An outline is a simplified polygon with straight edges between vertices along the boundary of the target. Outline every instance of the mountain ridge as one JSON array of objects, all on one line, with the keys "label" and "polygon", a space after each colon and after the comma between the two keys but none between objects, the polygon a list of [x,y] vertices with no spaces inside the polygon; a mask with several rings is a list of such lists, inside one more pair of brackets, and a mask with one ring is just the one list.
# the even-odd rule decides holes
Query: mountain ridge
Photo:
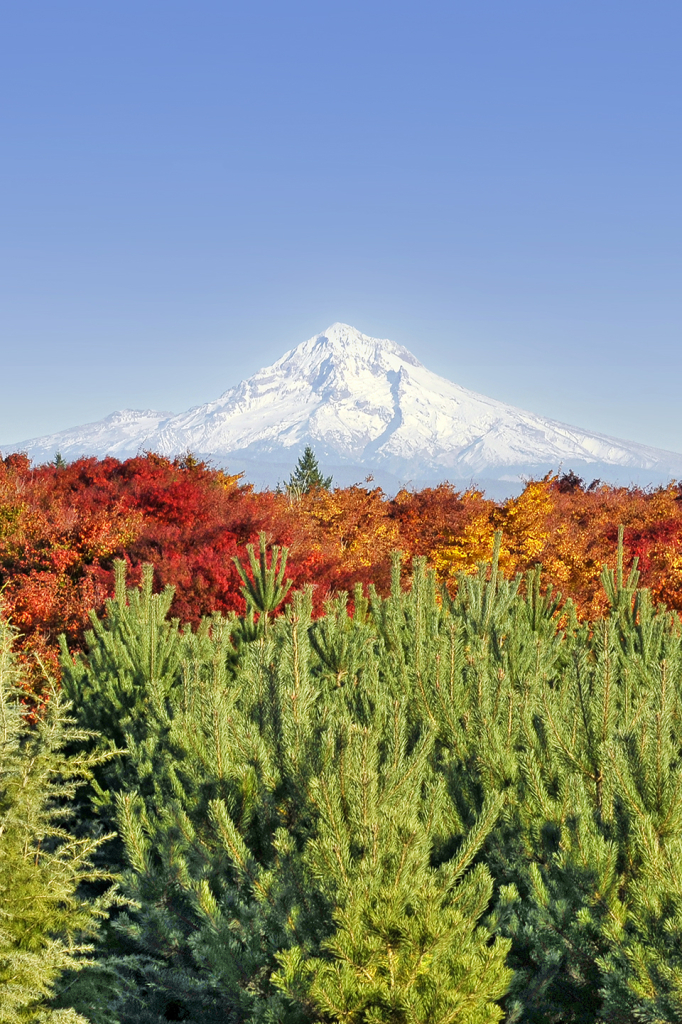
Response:
[{"label": "mountain ridge", "polygon": [[524,477],[540,475],[562,467],[617,483],[661,484],[672,478],[682,478],[682,455],[586,430],[537,415],[466,389],[428,370],[410,351],[388,339],[376,339],[338,322],[224,392],[216,399],[178,414],[148,410],[120,410],[99,421],[5,447],[4,451],[25,451],[36,461],[52,459],[58,449],[66,459],[87,455],[127,457],[149,449],[171,457],[188,451],[246,473],[256,484],[272,486],[285,464],[293,465],[305,444],[312,444],[326,472],[333,466],[337,479],[369,472],[392,488],[408,481],[422,485],[448,479],[452,482],[475,481],[520,486]]}]

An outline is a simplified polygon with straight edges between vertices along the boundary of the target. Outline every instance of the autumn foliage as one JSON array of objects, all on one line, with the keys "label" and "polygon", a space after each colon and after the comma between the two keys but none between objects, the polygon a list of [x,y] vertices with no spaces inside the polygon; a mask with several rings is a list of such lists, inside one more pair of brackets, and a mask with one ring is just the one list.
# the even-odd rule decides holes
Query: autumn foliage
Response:
[{"label": "autumn foliage", "polygon": [[442,582],[454,589],[459,571],[470,572],[490,558],[495,530],[502,530],[501,566],[508,576],[542,562],[545,582],[575,600],[580,616],[596,616],[605,600],[598,581],[602,566],[614,564],[619,523],[624,526],[626,564],[638,557],[642,585],[651,588],[654,599],[682,611],[682,490],[676,485],[649,491],[594,484],[588,487],[571,473],[529,482],[520,496],[498,503],[475,490],[460,492],[448,484],[413,492],[404,490],[391,499],[370,484],[294,496],[270,491],[257,492],[234,476],[189,457],[171,460],[150,453],[128,460],[83,458],[65,466],[31,466],[26,456],[11,455],[0,461],[0,581],[6,606],[28,647],[54,668],[57,635],[64,632],[72,649],[79,646],[91,607],[99,610],[113,589],[113,561],[122,556],[130,564],[129,577],[134,583],[144,562],[154,564],[156,586],[175,585],[174,615],[191,624],[213,611],[244,610],[233,555],[245,560],[245,547],[264,530],[269,541],[290,548],[287,571],[296,589],[311,582],[318,611],[331,593],[373,583],[384,593],[389,585],[391,551],[402,550],[406,572],[414,555],[425,555]]}]

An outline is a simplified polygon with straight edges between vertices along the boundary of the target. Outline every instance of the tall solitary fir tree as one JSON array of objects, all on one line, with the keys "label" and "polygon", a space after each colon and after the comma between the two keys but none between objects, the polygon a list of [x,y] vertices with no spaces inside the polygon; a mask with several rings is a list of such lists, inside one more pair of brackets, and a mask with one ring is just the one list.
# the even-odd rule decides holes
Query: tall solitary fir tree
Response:
[{"label": "tall solitary fir tree", "polygon": [[307,444],[303,453],[300,457],[296,467],[285,487],[288,494],[295,496],[309,493],[319,488],[329,490],[332,482],[332,476],[325,477],[321,474],[318,462],[311,446]]}]

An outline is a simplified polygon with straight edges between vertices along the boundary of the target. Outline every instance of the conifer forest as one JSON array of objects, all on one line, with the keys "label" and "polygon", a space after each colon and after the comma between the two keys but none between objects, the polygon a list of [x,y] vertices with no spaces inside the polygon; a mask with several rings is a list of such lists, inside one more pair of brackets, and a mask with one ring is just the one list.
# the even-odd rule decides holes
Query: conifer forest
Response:
[{"label": "conifer forest", "polygon": [[678,485],[647,491],[584,481],[571,473],[549,475],[503,503],[449,485],[387,497],[371,482],[335,489],[308,451],[282,488],[263,493],[194,458],[83,459],[34,467],[21,455],[0,460],[0,1024],[159,1024],[166,1021],[214,1024],[657,1024],[682,1020],[682,493]]}]

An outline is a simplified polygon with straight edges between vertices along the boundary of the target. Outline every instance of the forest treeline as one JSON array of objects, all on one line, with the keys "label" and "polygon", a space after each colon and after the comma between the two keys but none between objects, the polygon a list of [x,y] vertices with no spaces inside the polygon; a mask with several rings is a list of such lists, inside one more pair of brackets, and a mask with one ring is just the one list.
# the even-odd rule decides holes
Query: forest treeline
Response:
[{"label": "forest treeline", "polygon": [[543,587],[538,568],[509,580],[501,570],[502,535],[496,534],[491,562],[459,577],[451,595],[422,556],[407,570],[395,554],[386,595],[359,581],[352,594],[329,597],[318,615],[312,587],[288,589],[286,552],[264,542],[236,567],[243,610],[209,616],[192,629],[171,616],[177,594],[170,585],[156,594],[151,564],[131,587],[124,559],[114,562],[115,593],[92,619],[79,654],[61,640],[61,679],[33,724],[22,711],[22,664],[13,652],[14,631],[5,620],[0,631],[0,890],[0,1021],[109,1024],[280,1022],[284,1024],[485,1024],[500,1020],[541,1024],[634,1024],[682,1020],[682,629],[679,617],[639,588],[638,570],[624,571],[621,533],[614,568],[601,571],[605,614],[580,621],[574,607]]},{"label": "forest treeline", "polygon": [[571,472],[528,483],[520,496],[496,503],[475,490],[461,492],[447,484],[418,491],[403,490],[390,499],[371,483],[345,488],[257,492],[239,480],[190,456],[171,460],[150,453],[131,460],[87,459],[33,467],[24,455],[11,455],[0,461],[0,580],[5,604],[25,646],[39,653],[53,673],[58,671],[57,638],[63,631],[72,647],[80,647],[90,608],[101,610],[113,590],[115,558],[127,560],[130,581],[138,581],[143,562],[154,563],[156,589],[174,585],[173,615],[196,625],[204,615],[245,610],[233,556],[245,557],[245,546],[265,531],[270,542],[289,547],[288,573],[296,589],[312,583],[315,613],[319,613],[328,595],[372,582],[383,595],[389,587],[391,551],[401,550],[405,577],[414,556],[423,556],[453,594],[458,572],[473,573],[480,561],[490,559],[495,531],[503,531],[499,565],[509,578],[542,562],[545,579],[574,600],[579,618],[594,618],[607,608],[599,577],[604,566],[614,566],[618,526],[623,523],[626,565],[637,557],[643,585],[672,609],[682,610],[682,491],[677,484],[651,491],[584,483]]}]

